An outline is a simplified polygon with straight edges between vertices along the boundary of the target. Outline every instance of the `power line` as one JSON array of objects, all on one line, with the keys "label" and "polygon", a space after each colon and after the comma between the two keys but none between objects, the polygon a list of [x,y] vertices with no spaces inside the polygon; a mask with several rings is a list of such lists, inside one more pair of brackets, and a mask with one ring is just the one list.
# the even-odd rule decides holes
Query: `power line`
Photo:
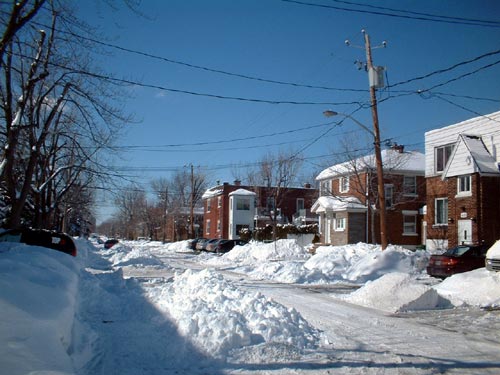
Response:
[{"label": "power line", "polygon": [[478,61],[484,58],[500,54],[500,50],[495,50],[497,51],[492,51],[473,58],[468,60],[463,61],[455,64],[449,67],[437,70],[427,74],[396,83],[390,86],[390,88],[416,81],[425,79],[435,75],[444,73],[465,65]]},{"label": "power line", "polygon": [[[250,80],[274,84],[313,89],[318,89],[322,90],[348,92],[366,92],[366,89],[340,88],[314,85],[270,79],[260,77],[252,76],[245,74],[226,71],[219,69],[211,68],[204,66],[172,59],[137,50],[124,47],[119,45],[101,41],[96,39],[80,35],[67,31],[55,29],[58,32],[70,35],[77,38],[121,51],[173,64],[175,64],[203,71],[235,77]],[[41,23],[36,23],[38,26],[49,27]]]},{"label": "power line", "polygon": [[481,20],[473,21],[464,21],[458,18],[454,19],[442,19],[429,17],[419,16],[412,16],[401,14],[397,14],[391,13],[348,8],[338,6],[321,4],[312,3],[295,0],[280,0],[284,2],[292,3],[306,6],[315,7],[338,10],[349,12],[368,14],[395,18],[399,18],[415,20],[422,21],[428,21],[441,23],[456,24],[473,26],[492,27],[500,27],[500,23],[493,21],[479,21]]},{"label": "power line", "polygon": [[441,15],[419,12],[405,10],[386,7],[377,6],[369,4],[365,4],[352,2],[340,0],[331,0],[329,1],[340,3],[370,8],[375,9],[387,10],[397,12],[421,16],[439,18],[450,20],[455,20],[471,22],[476,22],[489,24],[496,25],[500,25],[500,22],[487,20],[475,19],[460,17],[453,17]]}]

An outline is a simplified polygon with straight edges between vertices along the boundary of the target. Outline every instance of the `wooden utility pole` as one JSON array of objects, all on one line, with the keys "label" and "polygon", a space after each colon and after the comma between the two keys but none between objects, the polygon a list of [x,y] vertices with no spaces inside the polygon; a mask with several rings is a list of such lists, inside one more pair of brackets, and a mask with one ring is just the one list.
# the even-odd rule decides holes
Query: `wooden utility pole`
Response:
[{"label": "wooden utility pole", "polygon": [[192,164],[190,165],[191,171],[191,185],[190,206],[190,234],[191,238],[194,238],[194,193],[195,195],[194,186],[194,168]]},{"label": "wooden utility pole", "polygon": [[[378,117],[376,91],[376,85],[370,78],[370,91],[371,107],[373,122],[373,131],[377,174],[378,190],[379,209],[380,233],[380,237],[382,250],[386,249],[388,244],[387,235],[385,192],[382,158],[381,152],[380,135]],[[369,75],[375,73],[372,60],[371,48],[369,35],[363,30],[365,44],[367,63],[367,68]]]}]

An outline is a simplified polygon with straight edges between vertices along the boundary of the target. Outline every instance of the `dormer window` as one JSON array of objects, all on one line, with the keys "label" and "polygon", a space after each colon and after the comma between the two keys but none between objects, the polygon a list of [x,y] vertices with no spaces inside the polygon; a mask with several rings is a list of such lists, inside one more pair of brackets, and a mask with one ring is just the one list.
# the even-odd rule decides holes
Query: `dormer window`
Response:
[{"label": "dormer window", "polygon": [[452,153],[454,148],[454,144],[443,145],[445,146],[436,147],[435,150],[435,169],[436,173],[440,173],[443,172]]}]

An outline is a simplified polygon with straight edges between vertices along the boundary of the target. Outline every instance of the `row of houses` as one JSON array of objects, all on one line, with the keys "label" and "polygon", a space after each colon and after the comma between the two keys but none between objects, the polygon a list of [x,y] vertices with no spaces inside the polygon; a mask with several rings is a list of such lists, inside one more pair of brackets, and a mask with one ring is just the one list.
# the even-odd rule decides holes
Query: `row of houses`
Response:
[{"label": "row of houses", "polygon": [[[425,154],[414,151],[406,151],[403,146],[396,145],[382,152],[388,242],[410,248],[424,245],[429,249],[446,248],[465,243],[482,243],[489,245],[500,238],[500,157],[498,153],[500,146],[500,111],[428,132],[425,135]],[[204,195],[203,236],[213,238],[238,238],[242,229],[253,230],[272,221],[284,223],[303,224],[317,221],[321,243],[337,245],[361,242],[380,243],[380,230],[377,188],[378,184],[374,156],[366,156],[328,167],[317,176],[318,187],[288,188],[242,186],[240,182],[222,184],[207,190]]]}]

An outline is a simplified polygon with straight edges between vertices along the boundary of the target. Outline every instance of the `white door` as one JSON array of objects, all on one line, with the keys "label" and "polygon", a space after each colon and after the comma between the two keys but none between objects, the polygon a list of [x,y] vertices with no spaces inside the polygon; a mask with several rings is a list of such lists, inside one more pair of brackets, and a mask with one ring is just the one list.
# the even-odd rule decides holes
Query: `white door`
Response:
[{"label": "white door", "polygon": [[325,243],[331,243],[331,231],[332,225],[333,215],[331,212],[327,212],[326,214],[325,212],[325,224],[324,222],[325,228]]},{"label": "white door", "polygon": [[458,220],[458,244],[471,244],[472,242],[472,221],[470,220]]}]

